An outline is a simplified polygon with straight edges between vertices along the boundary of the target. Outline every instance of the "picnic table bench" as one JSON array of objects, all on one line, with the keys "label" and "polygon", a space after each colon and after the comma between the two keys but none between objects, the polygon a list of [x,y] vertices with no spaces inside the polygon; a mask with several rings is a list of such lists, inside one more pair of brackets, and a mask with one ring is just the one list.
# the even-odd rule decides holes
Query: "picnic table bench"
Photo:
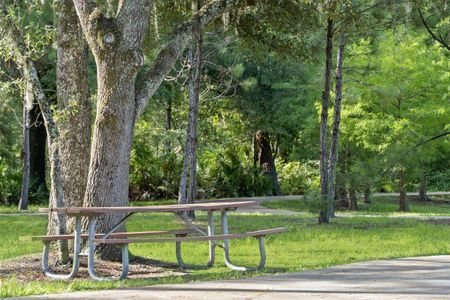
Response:
[{"label": "picnic table bench", "polygon": [[[257,270],[264,268],[266,261],[264,239],[266,235],[284,232],[285,227],[258,230],[239,233],[228,233],[228,225],[227,212],[236,210],[237,208],[255,205],[257,201],[240,201],[231,202],[184,204],[153,206],[121,207],[77,207],[43,208],[39,209],[40,212],[53,213],[63,213],[70,217],[76,217],[74,234],[36,236],[27,238],[34,240],[41,240],[44,244],[42,263],[42,268],[46,276],[58,279],[69,279],[75,277],[79,269],[81,250],[81,240],[87,240],[88,271],[91,278],[100,281],[126,278],[129,266],[128,247],[129,243],[156,243],[175,242],[177,261],[180,267],[190,267],[183,262],[181,247],[182,242],[209,241],[209,256],[208,267],[213,266],[215,261],[215,248],[219,245],[224,251],[224,262],[229,268],[242,271]],[[189,228],[174,230],[166,230],[131,232],[116,232],[134,213],[172,213],[181,218]],[[121,248],[122,258],[122,271],[120,277],[115,278],[98,276],[95,271],[95,250],[97,246],[108,244],[116,245]],[[229,239],[242,238],[245,237],[254,237],[258,239],[260,258],[259,264],[255,267],[247,267],[234,265],[231,261],[229,251]],[[74,240],[72,271],[68,274],[55,274],[49,266],[49,251],[51,241]],[[98,217],[110,213],[119,213],[125,216],[106,233],[96,233],[96,224]],[[186,211],[206,211],[208,216],[208,227],[206,232],[177,213]],[[215,234],[214,212],[220,212],[221,218],[222,234]],[[82,217],[88,218],[88,234],[81,234],[81,221]],[[217,241],[223,241],[223,244],[218,244]],[[162,235],[166,237],[153,237]],[[195,233],[201,234],[188,236]]]}]

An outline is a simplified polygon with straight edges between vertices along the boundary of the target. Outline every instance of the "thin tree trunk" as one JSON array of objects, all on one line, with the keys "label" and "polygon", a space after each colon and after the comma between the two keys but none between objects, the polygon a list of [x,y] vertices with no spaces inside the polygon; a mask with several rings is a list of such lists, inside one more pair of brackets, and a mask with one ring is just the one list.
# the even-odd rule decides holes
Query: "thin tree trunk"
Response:
[{"label": "thin tree trunk", "polygon": [[30,137],[31,115],[31,111],[33,108],[33,95],[32,84],[29,82],[27,82],[25,87],[23,105],[23,135],[22,156],[23,160],[22,173],[22,181],[21,194],[19,202],[19,210],[27,210],[29,202],[30,180],[30,156]]},{"label": "thin tree trunk", "polygon": [[46,152],[47,136],[43,118],[38,104],[35,104],[31,112],[31,117],[32,125],[30,128],[30,177],[31,179],[30,192],[34,193],[39,192],[47,193],[48,191],[46,184]]},{"label": "thin tree trunk", "polygon": [[270,137],[268,133],[260,130],[255,135],[256,142],[258,146],[259,152],[258,156],[260,168],[261,168],[261,173],[269,178],[272,185],[272,195],[281,195],[281,190],[278,179],[278,175],[276,169],[271,147],[270,144]]},{"label": "thin tree trunk", "polygon": [[320,187],[321,201],[322,203],[319,218],[319,223],[329,223],[328,208],[333,204],[333,199],[329,199],[328,194],[328,174],[327,151],[327,134],[328,112],[330,93],[331,70],[332,66],[333,29],[333,20],[328,16],[327,23],[327,27],[326,60],[324,80],[324,88],[322,96],[322,106],[320,132]]},{"label": "thin tree trunk", "polygon": [[[336,79],[336,85],[335,89],[336,97],[334,107],[334,115],[332,136],[330,152],[328,181],[329,181],[328,193],[328,197],[334,202],[336,173],[336,169],[338,156],[339,134],[341,118],[341,104],[342,100],[343,78],[343,66],[344,54],[346,38],[345,34],[341,34],[339,47],[337,56]],[[328,205],[328,217],[334,217],[334,205]]]},{"label": "thin tree trunk", "polygon": [[[202,38],[200,24],[200,19],[196,18],[194,25],[192,29],[192,33],[196,46],[195,44],[196,53],[194,58],[194,45],[192,44],[189,50],[189,63],[190,67],[189,72],[188,86],[189,96],[189,109],[186,148],[184,160],[187,160],[186,165],[183,160],[183,168],[187,168],[182,173],[182,177],[188,177],[187,179],[182,178],[182,180],[188,180],[188,184],[182,186],[180,183],[180,192],[182,195],[179,199],[180,202],[185,201],[184,203],[194,203],[196,191],[197,156],[198,134],[198,122],[199,100],[201,79],[202,59]],[[196,1],[193,5],[193,13],[195,14],[200,8],[200,1]],[[194,211],[190,211],[183,214],[190,219],[194,219],[195,217]],[[186,199],[182,198],[186,195]]]},{"label": "thin tree trunk", "polygon": [[354,189],[350,188],[347,191],[348,204],[348,209],[353,211],[358,209],[357,204],[357,197],[356,192]]},{"label": "thin tree trunk", "polygon": [[[91,121],[91,107],[89,95],[87,67],[88,49],[72,0],[55,0],[56,24],[58,33],[57,44],[57,66],[56,75],[58,107],[63,120],[59,122],[60,140],[61,167],[65,196],[65,206],[82,207],[88,174],[90,151]],[[74,226],[74,218],[68,218],[68,232],[72,231]]]},{"label": "thin tree trunk", "polygon": [[372,203],[371,198],[371,191],[370,186],[366,186],[364,190],[364,203],[369,204],[371,204]]},{"label": "thin tree trunk", "polygon": [[418,200],[421,201],[430,201],[430,199],[428,197],[426,189],[426,177],[423,173],[420,178],[419,193],[419,195]]},{"label": "thin tree trunk", "polygon": [[409,211],[409,207],[406,196],[406,188],[404,171],[402,168],[399,172],[399,188],[400,192],[399,201],[399,211],[403,212],[407,212]]},{"label": "thin tree trunk", "polygon": [[171,142],[169,136],[169,132],[171,131],[172,127],[172,122],[171,124],[172,118],[172,100],[168,98],[165,111],[165,128],[166,136],[164,144],[165,144],[166,152],[169,152],[171,148]]}]

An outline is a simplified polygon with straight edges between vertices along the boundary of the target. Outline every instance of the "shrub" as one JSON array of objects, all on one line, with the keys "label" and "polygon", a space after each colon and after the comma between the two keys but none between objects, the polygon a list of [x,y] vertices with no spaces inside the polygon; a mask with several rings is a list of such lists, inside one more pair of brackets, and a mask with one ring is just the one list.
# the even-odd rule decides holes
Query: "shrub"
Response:
[{"label": "shrub", "polygon": [[319,167],[317,161],[310,161],[303,163],[296,161],[285,163],[281,162],[277,163],[277,169],[280,183],[283,194],[297,195],[302,194],[306,194],[309,190],[313,189],[318,189],[320,182]]},{"label": "shrub", "polygon": [[20,196],[21,184],[21,170],[17,168],[13,168],[6,163],[5,160],[0,157],[0,201],[2,204],[9,205],[17,204]]}]

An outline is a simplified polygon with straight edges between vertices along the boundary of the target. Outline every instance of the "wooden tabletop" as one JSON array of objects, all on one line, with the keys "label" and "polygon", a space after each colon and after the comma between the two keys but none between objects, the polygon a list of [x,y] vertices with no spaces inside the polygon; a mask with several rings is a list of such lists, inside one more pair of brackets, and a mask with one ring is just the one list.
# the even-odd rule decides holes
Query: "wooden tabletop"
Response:
[{"label": "wooden tabletop", "polygon": [[47,213],[51,211],[54,212],[62,212],[71,215],[86,215],[93,214],[116,213],[124,213],[147,212],[175,212],[195,210],[196,211],[218,211],[256,205],[258,201],[240,201],[236,202],[220,202],[216,203],[212,202],[208,203],[183,204],[152,206],[119,207],[65,207],[48,209],[50,208],[39,208],[39,212],[43,212]]}]

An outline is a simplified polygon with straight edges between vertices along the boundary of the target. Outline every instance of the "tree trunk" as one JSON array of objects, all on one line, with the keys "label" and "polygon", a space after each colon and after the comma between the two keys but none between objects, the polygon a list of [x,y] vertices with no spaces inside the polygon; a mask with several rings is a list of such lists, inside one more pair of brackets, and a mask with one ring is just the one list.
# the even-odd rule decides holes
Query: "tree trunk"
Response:
[{"label": "tree trunk", "polygon": [[426,186],[426,177],[423,173],[420,178],[419,193],[419,195],[418,200],[421,201],[430,201],[430,200],[427,195]]},{"label": "tree trunk", "polygon": [[366,186],[364,190],[364,203],[369,204],[371,204],[372,203],[371,198],[371,191],[370,186]]},{"label": "tree trunk", "polygon": [[19,202],[19,210],[27,210],[29,201],[30,179],[30,137],[31,115],[31,111],[33,108],[33,96],[32,83],[27,82],[25,86],[23,105],[23,137],[22,154],[23,163],[22,170],[22,181],[21,194]]},{"label": "tree trunk", "polygon": [[171,149],[171,142],[169,136],[169,132],[171,131],[172,127],[172,122],[171,124],[172,118],[172,100],[168,98],[165,111],[165,130],[166,134],[165,143],[164,142],[167,154]]},{"label": "tree trunk", "polygon": [[39,190],[45,193],[49,191],[48,190],[46,184],[46,152],[47,136],[43,118],[40,110],[39,105],[35,105],[31,111],[31,119],[33,124],[30,129],[30,177],[31,179],[30,192],[35,193],[39,191]]},{"label": "tree trunk", "polygon": [[399,201],[399,211],[403,212],[407,212],[409,211],[409,207],[406,196],[406,188],[404,171],[402,168],[399,172],[399,188],[400,192]]},{"label": "tree trunk", "polygon": [[[190,66],[188,83],[189,97],[189,107],[188,124],[185,156],[183,161],[183,168],[187,168],[181,173],[185,178],[188,174],[189,182],[186,192],[186,184],[182,187],[180,183],[180,193],[183,193],[182,197],[179,199],[180,203],[195,203],[196,186],[197,160],[198,136],[198,120],[199,102],[201,78],[203,43],[200,25],[200,20],[196,18],[195,23],[192,29],[192,33],[193,37],[196,42],[196,54],[194,58],[194,46],[193,43],[189,50],[189,62]],[[200,8],[200,1],[196,1],[193,5],[193,13],[195,14]],[[194,219],[195,217],[194,211],[190,211],[183,214],[190,219]],[[186,199],[184,199],[184,195],[186,195]],[[184,163],[187,159],[187,164]]]},{"label": "tree trunk", "polygon": [[[147,106],[148,102],[189,42],[196,17],[200,18],[202,26],[218,17],[226,10],[241,2],[237,0],[215,1],[209,2],[190,20],[177,27],[172,39],[163,46],[148,70],[144,71],[137,83],[136,76],[144,61],[142,50],[143,44],[149,25],[152,4],[151,0],[118,1],[118,10],[113,18],[108,18],[100,11],[95,0],[73,0],[86,39],[95,59],[97,67],[97,112],[94,126],[88,177],[84,206],[126,206],[128,202],[130,149],[134,125]],[[106,214],[98,221],[96,231],[105,232],[122,218],[122,214]],[[100,250],[102,258],[115,259],[120,258],[120,251],[112,247],[104,247]]]},{"label": "tree trunk", "polygon": [[[345,45],[346,36],[343,33],[340,38],[340,42],[339,47],[337,58],[336,77],[336,85],[335,89],[336,97],[334,107],[334,115],[332,136],[330,152],[328,181],[329,181],[328,193],[328,197],[334,202],[335,185],[336,175],[336,170],[338,154],[339,137],[339,133],[341,118],[341,104],[342,100],[343,78],[343,65]],[[330,217],[334,216],[334,205],[328,205],[328,216]]]},{"label": "tree trunk", "polygon": [[258,158],[262,174],[268,177],[272,185],[272,195],[281,195],[281,190],[278,179],[278,175],[276,169],[271,147],[270,144],[270,137],[268,133],[260,130],[255,134],[255,139],[259,149]]},{"label": "tree trunk", "polygon": [[[56,72],[57,86],[57,96],[59,109],[62,119],[59,123],[60,139],[61,169],[65,195],[65,206],[82,206],[86,187],[88,173],[90,152],[91,118],[91,108],[89,97],[87,66],[88,49],[72,0],[55,0],[56,24],[58,32],[57,43],[57,68]],[[72,231],[74,226],[74,218],[68,218],[68,232]]]},{"label": "tree trunk", "polygon": [[329,186],[328,175],[327,150],[327,134],[328,112],[330,93],[330,85],[332,61],[333,33],[333,20],[328,16],[327,23],[327,33],[326,56],[326,60],[324,80],[324,88],[322,96],[322,109],[321,114],[320,137],[320,179],[321,209],[319,217],[319,223],[329,223],[329,216],[328,214],[329,208],[333,203],[333,199],[329,199],[328,194],[328,184]]},{"label": "tree trunk", "polygon": [[347,191],[348,204],[348,209],[352,211],[358,209],[357,204],[357,197],[356,192],[354,189],[350,188]]}]

